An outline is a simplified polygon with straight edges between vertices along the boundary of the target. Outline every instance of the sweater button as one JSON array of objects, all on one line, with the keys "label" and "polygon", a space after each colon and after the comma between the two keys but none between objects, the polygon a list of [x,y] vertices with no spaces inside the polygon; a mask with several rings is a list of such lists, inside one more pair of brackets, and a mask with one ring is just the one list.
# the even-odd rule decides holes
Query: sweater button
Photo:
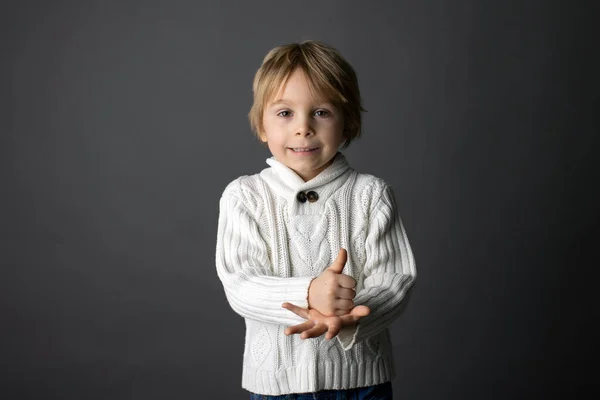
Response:
[{"label": "sweater button", "polygon": [[296,197],[299,202],[303,203],[307,201],[307,195],[303,192],[299,192]]},{"label": "sweater button", "polygon": [[317,201],[319,197],[317,193],[313,191],[309,191],[306,195],[307,200],[312,203]]}]

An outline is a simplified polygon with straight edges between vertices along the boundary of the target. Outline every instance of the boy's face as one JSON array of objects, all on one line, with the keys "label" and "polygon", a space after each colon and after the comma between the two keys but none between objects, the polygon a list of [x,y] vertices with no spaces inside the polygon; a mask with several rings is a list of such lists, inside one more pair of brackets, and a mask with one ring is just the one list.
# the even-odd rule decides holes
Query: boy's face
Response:
[{"label": "boy's face", "polygon": [[292,73],[283,89],[271,101],[266,104],[263,115],[263,131],[260,135],[261,140],[267,143],[270,151],[277,160],[293,170],[302,178],[307,181],[313,178],[330,165],[344,139],[343,133],[344,123],[341,111],[330,102],[313,96],[304,72],[300,69],[296,69]]}]

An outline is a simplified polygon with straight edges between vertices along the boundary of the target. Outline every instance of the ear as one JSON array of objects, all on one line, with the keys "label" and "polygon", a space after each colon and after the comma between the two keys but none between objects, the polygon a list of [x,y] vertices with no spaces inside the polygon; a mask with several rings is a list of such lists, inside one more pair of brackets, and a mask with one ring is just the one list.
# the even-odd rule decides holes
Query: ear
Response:
[{"label": "ear", "polygon": [[259,138],[263,143],[267,143],[267,137],[265,133],[264,132],[260,132],[258,136],[259,136]]}]

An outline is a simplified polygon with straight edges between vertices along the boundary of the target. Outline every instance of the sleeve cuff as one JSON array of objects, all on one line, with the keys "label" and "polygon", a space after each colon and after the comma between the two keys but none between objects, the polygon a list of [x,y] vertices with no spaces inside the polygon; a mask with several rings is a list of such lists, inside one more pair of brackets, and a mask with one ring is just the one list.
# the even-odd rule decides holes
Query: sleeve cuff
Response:
[{"label": "sleeve cuff", "polygon": [[342,328],[338,334],[337,337],[344,351],[350,350],[353,347],[357,340],[356,340],[360,326],[358,324],[354,326]]},{"label": "sleeve cuff", "polygon": [[290,278],[296,280],[299,286],[299,290],[296,290],[288,292],[288,298],[287,302],[303,308],[308,309],[309,307],[308,298],[310,285],[314,277],[299,277],[297,278]]}]

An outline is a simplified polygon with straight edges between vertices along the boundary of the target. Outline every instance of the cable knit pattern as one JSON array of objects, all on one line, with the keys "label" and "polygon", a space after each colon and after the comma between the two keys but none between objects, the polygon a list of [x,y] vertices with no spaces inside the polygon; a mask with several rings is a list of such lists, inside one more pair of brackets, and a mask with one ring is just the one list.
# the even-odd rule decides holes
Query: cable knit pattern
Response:
[{"label": "cable knit pattern", "polygon": [[[416,278],[415,263],[406,234],[397,211],[391,188],[381,179],[354,171],[339,152],[330,166],[310,181],[305,182],[293,171],[273,158],[266,160],[270,167],[255,175],[240,177],[227,186],[221,198],[216,253],[217,271],[232,309],[246,319],[246,331],[242,386],[251,392],[269,395],[310,392],[327,389],[347,389],[378,384],[394,379],[394,368],[388,326],[399,313],[402,300]],[[356,327],[343,329],[335,340],[326,341],[323,337],[301,340],[298,335],[284,336],[285,327],[305,321],[282,307],[282,303],[289,302],[306,308],[309,283],[334,261],[341,247],[348,250],[348,260],[343,272],[354,277],[358,282],[355,303],[370,306],[371,314],[361,320]],[[317,192],[318,200],[314,202],[300,202],[297,198],[298,192]]]}]

